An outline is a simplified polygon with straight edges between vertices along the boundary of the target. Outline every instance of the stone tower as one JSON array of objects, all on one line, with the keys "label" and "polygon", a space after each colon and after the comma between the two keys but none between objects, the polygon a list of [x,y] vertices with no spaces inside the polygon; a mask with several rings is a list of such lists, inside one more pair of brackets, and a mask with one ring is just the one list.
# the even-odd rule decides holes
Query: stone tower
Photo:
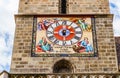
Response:
[{"label": "stone tower", "polygon": [[[118,65],[117,56],[115,48],[115,43],[113,33],[112,23],[113,19],[113,15],[110,14],[109,5],[109,0],[20,0],[19,3],[19,10],[17,15],[15,15],[16,28],[15,35],[13,51],[12,58],[11,68],[10,73],[13,74],[46,74],[55,73],[74,73],[72,74],[79,73],[117,73],[118,71]],[[86,46],[82,45],[82,42],[86,40],[85,39],[83,39],[87,37],[90,41],[85,44],[87,44]],[[49,43],[52,47],[52,50],[48,50],[45,45]],[[54,27],[54,23],[55,24],[56,24],[56,28],[52,31],[50,27],[46,28],[48,26]],[[82,26],[87,26],[86,28],[82,27],[75,28],[73,27],[77,25]],[[54,40],[53,35],[52,37],[48,34],[53,34],[54,31],[54,36],[59,39]],[[64,30],[62,29],[58,30],[62,26],[66,26]],[[47,34],[46,40],[42,37],[40,36],[46,36],[43,34]],[[91,44],[92,48],[92,50],[88,50],[89,47],[90,49],[89,43]],[[53,23],[49,25],[48,21]],[[67,40],[67,36],[71,36],[68,38],[68,42]],[[45,28],[43,25],[43,24],[47,26]],[[41,43],[39,40],[42,39]],[[46,22],[46,18],[47,20],[48,18],[47,23]],[[54,22],[50,20],[54,20],[55,23]],[[59,33],[57,33],[57,28]],[[76,36],[74,37],[72,39],[72,36]],[[41,26],[41,29],[38,27]],[[71,23],[71,25],[69,24],[67,23]],[[73,34],[71,34],[72,32],[73,30]],[[60,37],[62,38],[64,39],[60,39]],[[72,22],[68,21],[71,20]]]}]

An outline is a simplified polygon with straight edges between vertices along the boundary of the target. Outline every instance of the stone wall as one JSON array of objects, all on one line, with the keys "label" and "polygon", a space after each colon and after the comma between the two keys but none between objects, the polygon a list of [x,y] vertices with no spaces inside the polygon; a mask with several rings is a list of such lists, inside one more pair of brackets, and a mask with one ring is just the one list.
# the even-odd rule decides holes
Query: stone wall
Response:
[{"label": "stone wall", "polygon": [[19,6],[19,10],[18,13],[21,14],[58,14],[59,10],[58,12],[58,6],[59,8],[58,4],[59,4],[58,0],[20,0]]},{"label": "stone wall", "polygon": [[115,43],[113,34],[112,21],[112,15],[96,15],[95,21],[96,29],[96,34],[98,49],[98,57],[31,57],[31,50],[32,40],[33,16],[23,16],[18,15],[17,17],[16,15],[16,30],[15,35],[14,46],[12,58],[11,71],[11,73],[47,73],[53,73],[53,67],[56,62],[62,59],[64,59],[70,61],[73,67],[74,72],[72,73],[114,73],[118,72],[117,56],[115,47]]},{"label": "stone wall", "polygon": [[69,14],[109,14],[110,12],[108,5],[109,7],[109,1],[107,0],[70,0],[68,1],[69,3],[68,2],[69,7],[68,5],[69,9]]},{"label": "stone wall", "polygon": [[[67,14],[108,14],[110,13],[109,6],[109,1],[107,0],[67,0]],[[22,14],[59,14],[59,10],[60,6],[59,7],[60,1],[61,0],[20,0],[19,8],[19,12],[17,13]]]},{"label": "stone wall", "polygon": [[[20,17],[21,16],[17,17],[16,18],[16,28],[15,33],[14,44],[12,58],[12,62],[11,67],[12,71],[17,72],[17,71],[12,70],[14,69],[22,69],[30,67],[28,66],[29,64],[31,53],[30,55],[31,49],[32,35],[33,20],[33,17],[28,16],[24,16]],[[18,70],[20,71],[22,70]],[[32,64],[32,61],[31,62]]]}]

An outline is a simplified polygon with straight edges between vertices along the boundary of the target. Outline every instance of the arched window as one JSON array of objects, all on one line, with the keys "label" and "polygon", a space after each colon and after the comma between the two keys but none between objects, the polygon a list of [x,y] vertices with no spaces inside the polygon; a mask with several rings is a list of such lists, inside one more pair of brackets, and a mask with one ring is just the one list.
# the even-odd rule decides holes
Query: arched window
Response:
[{"label": "arched window", "polygon": [[73,73],[73,68],[72,64],[68,61],[64,59],[63,59],[59,61],[54,64],[53,69],[53,73]]}]

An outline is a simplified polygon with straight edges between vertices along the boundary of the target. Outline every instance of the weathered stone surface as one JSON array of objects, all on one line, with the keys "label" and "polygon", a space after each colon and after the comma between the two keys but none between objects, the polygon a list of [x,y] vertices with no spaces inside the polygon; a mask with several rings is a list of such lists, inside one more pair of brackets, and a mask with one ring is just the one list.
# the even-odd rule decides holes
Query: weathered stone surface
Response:
[{"label": "weathered stone surface", "polygon": [[19,14],[58,14],[59,11],[58,10],[59,4],[58,6],[59,2],[58,1],[60,0],[20,0],[19,7]]},{"label": "weathered stone surface", "polygon": [[72,14],[109,14],[110,10],[109,12],[109,7],[108,9],[109,4],[108,0],[68,0],[68,2],[69,12],[67,13]]},{"label": "weathered stone surface", "polygon": [[[67,0],[67,14],[109,14],[110,12],[108,5],[109,7],[109,3],[108,0],[99,0],[101,1],[95,0]],[[42,0],[20,0],[19,9],[19,14],[59,14],[60,4],[60,0],[44,0],[46,1]]]}]

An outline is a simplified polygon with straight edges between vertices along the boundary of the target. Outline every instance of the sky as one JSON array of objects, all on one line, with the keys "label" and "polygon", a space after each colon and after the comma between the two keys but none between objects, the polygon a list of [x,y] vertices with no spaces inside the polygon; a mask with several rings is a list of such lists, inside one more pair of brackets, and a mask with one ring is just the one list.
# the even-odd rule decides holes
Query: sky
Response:
[{"label": "sky", "polygon": [[[4,70],[8,71],[9,73],[10,69],[11,60],[12,52],[14,38],[15,26],[14,14],[17,14],[18,8],[19,0],[0,0],[0,15],[1,13],[0,18],[0,72]],[[119,27],[120,23],[120,0],[109,0],[111,14],[114,14],[113,22],[114,36],[120,36],[120,25]]]}]

